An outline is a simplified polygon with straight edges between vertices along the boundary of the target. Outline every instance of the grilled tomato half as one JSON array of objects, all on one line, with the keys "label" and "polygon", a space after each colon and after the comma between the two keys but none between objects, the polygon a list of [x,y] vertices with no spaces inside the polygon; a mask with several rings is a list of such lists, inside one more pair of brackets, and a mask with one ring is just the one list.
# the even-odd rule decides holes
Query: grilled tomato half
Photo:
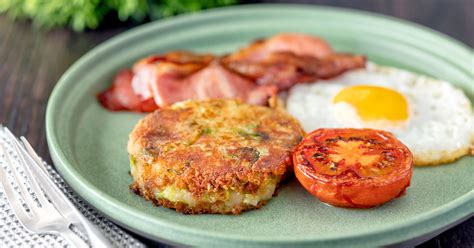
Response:
[{"label": "grilled tomato half", "polygon": [[295,175],[304,188],[322,201],[335,206],[355,208],[371,208],[385,203],[404,194],[409,185],[413,170],[413,157],[409,149],[389,132],[371,129],[351,129],[318,129],[308,134],[294,150],[293,157]]}]

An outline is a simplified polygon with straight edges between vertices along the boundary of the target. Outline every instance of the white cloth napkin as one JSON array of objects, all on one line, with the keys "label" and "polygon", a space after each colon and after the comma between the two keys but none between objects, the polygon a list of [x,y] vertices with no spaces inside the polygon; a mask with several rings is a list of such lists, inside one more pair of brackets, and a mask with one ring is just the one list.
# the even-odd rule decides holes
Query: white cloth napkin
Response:
[{"label": "white cloth napkin", "polygon": [[[0,247],[62,247],[69,246],[67,242],[61,236],[49,234],[38,234],[30,232],[25,228],[22,225],[16,217],[7,199],[3,188],[0,183]],[[52,166],[45,164],[45,165],[50,176],[56,184],[75,206],[81,212],[93,223],[98,226],[109,239],[113,243],[114,247],[145,247],[144,245],[100,214],[93,210],[90,206],[74,193]],[[4,146],[7,151],[13,151],[13,147],[6,141],[5,135],[0,128],[0,143]],[[4,157],[0,155],[0,166],[6,167],[6,162]],[[18,159],[17,156],[12,159]],[[8,169],[7,173],[11,173]]]}]

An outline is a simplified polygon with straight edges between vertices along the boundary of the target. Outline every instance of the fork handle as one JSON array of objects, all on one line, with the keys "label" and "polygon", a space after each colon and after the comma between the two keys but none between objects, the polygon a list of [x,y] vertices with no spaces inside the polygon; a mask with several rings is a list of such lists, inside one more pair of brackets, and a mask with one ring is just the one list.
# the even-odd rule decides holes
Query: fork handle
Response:
[{"label": "fork handle", "polygon": [[68,228],[66,228],[66,229],[58,233],[64,237],[69,244],[73,247],[80,248],[86,247],[90,247],[89,245],[76,234],[73,232]]}]

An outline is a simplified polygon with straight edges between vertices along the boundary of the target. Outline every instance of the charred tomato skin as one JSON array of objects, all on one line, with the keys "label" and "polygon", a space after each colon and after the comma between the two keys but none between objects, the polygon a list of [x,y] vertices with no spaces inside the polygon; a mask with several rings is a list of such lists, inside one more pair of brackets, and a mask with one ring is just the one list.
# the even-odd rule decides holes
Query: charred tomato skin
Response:
[{"label": "charred tomato skin", "polygon": [[378,206],[403,195],[409,186],[413,171],[413,157],[409,149],[389,132],[371,129],[323,129],[315,130],[307,135],[295,149],[293,155],[293,160],[295,175],[304,188],[320,200],[333,206],[353,208],[370,208]]}]

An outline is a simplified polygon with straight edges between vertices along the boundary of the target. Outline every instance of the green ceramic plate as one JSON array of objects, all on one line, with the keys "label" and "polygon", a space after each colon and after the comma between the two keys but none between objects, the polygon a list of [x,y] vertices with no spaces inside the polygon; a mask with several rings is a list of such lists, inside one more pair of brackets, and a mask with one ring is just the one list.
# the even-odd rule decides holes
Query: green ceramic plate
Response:
[{"label": "green ceramic plate", "polygon": [[253,5],[215,10],[160,21],[141,26],[116,37],[95,48],[74,64],[62,77],[53,92],[48,105],[46,122],[48,143],[55,165],[73,189],[94,207],[118,223],[151,238],[183,244],[221,246],[256,246],[285,245],[312,246],[316,245],[333,246],[351,245],[358,246],[387,245],[425,235],[472,214],[474,209],[474,157],[466,157],[452,164],[441,166],[415,169],[412,184],[406,196],[375,209],[355,210],[330,207],[315,199],[294,181],[282,187],[280,194],[260,210],[248,212],[238,216],[208,215],[183,215],[171,210],[154,206],[131,192],[127,187],[131,182],[126,146],[129,133],[142,114],[107,112],[95,100],[96,93],[108,86],[117,70],[131,65],[136,60],[147,55],[178,49],[186,49],[202,52],[225,53],[244,45],[256,38],[269,36],[281,32],[302,32],[325,37],[337,50],[365,54],[372,60],[379,63],[408,69],[451,81],[473,98],[473,53],[471,49],[443,35],[413,24],[373,14],[340,9],[289,5]]}]

